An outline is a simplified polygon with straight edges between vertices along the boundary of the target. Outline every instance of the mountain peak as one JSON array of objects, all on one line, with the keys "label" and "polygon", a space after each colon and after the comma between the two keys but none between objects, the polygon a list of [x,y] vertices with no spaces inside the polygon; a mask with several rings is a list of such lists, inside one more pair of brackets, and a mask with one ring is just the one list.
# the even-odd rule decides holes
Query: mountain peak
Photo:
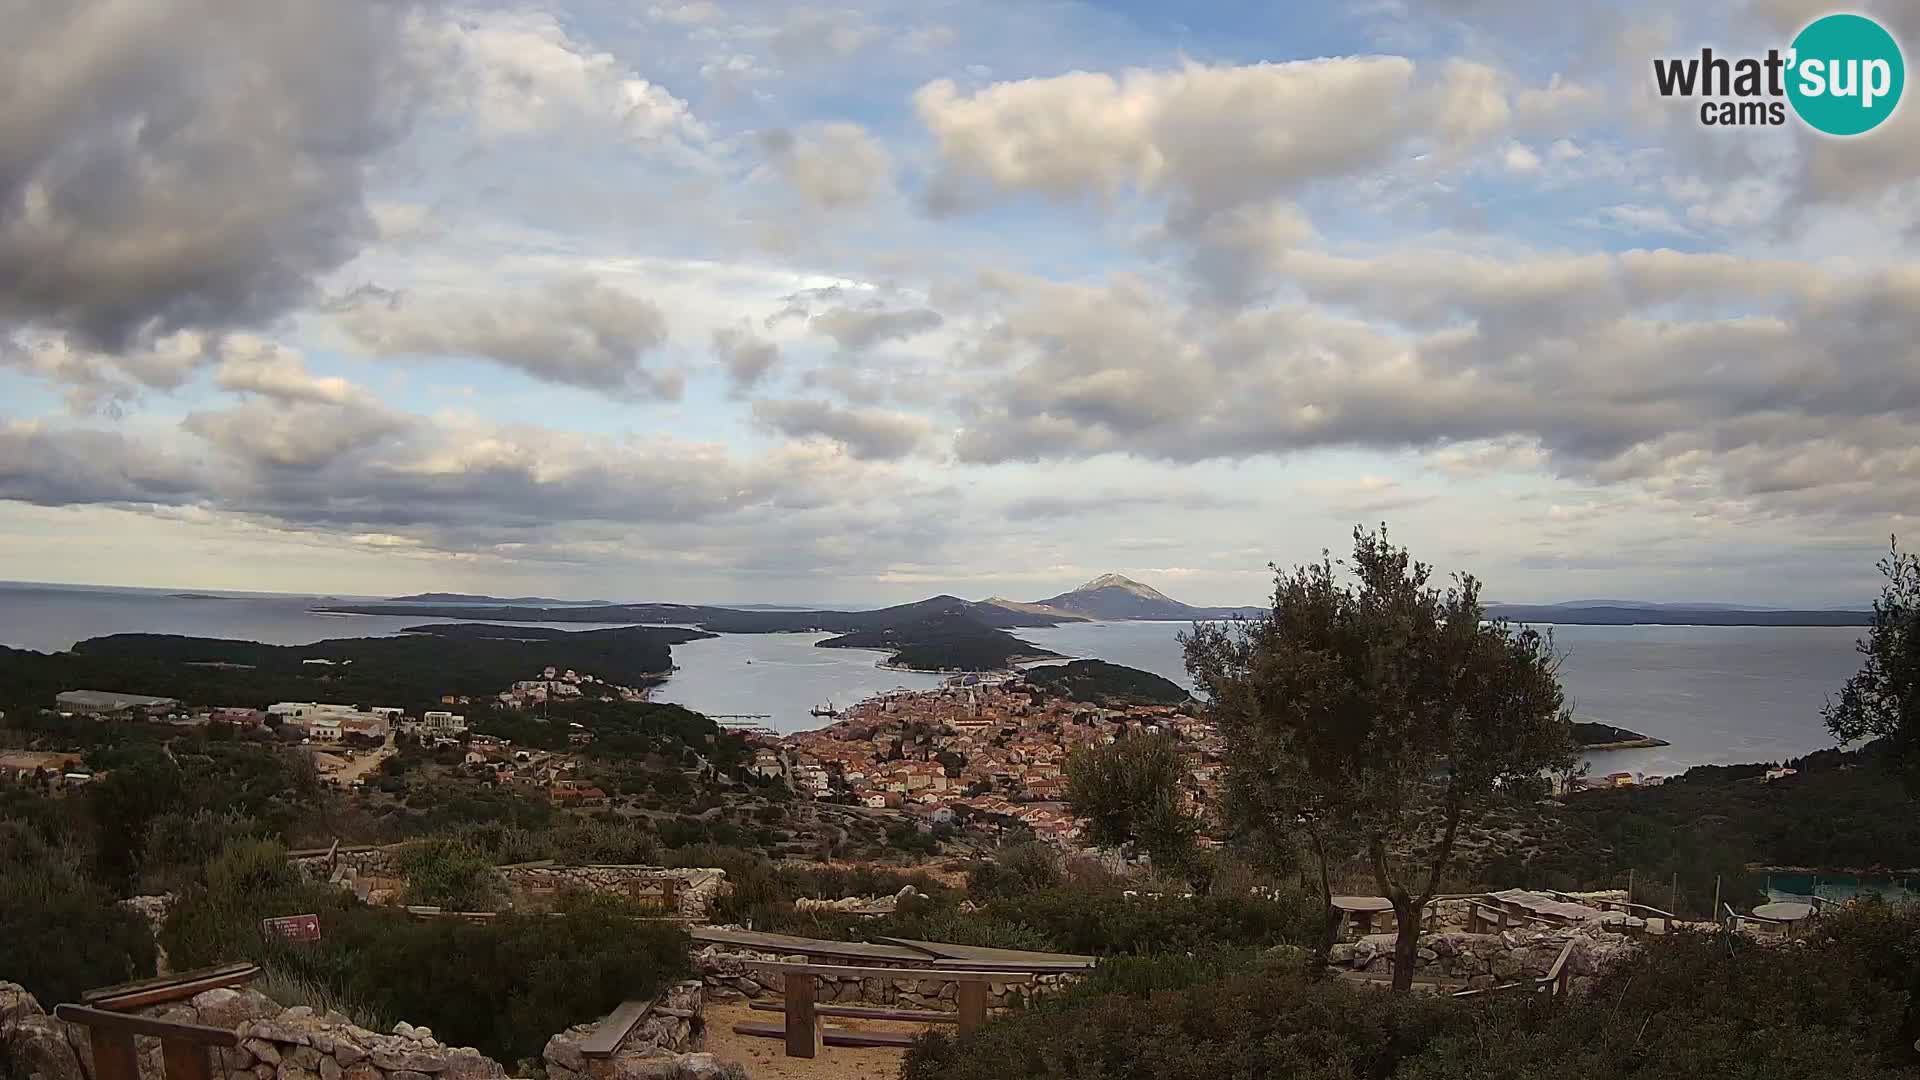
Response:
[{"label": "mountain peak", "polygon": [[1170,598],[1149,586],[1116,573],[1105,573],[1078,587],[1074,592],[1092,592],[1104,589],[1118,589],[1143,598],[1171,602]]}]

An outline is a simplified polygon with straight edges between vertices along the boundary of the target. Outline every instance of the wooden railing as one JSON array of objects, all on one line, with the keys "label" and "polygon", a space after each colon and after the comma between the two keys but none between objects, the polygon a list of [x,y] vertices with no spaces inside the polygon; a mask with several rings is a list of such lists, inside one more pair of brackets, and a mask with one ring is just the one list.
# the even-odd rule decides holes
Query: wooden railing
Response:
[{"label": "wooden railing", "polygon": [[1554,996],[1565,997],[1568,992],[1570,980],[1569,960],[1575,945],[1576,940],[1568,940],[1547,972],[1540,977],[1504,984],[1455,992],[1451,996],[1458,998],[1472,997],[1512,991],[1540,992],[1544,990]]},{"label": "wooden railing", "polygon": [[134,1036],[156,1037],[160,1040],[165,1080],[214,1080],[209,1050],[231,1047],[239,1042],[233,1030],[156,1020],[141,1016],[64,1003],[55,1009],[56,1018],[88,1029],[92,1054],[94,1080],[141,1080]]}]

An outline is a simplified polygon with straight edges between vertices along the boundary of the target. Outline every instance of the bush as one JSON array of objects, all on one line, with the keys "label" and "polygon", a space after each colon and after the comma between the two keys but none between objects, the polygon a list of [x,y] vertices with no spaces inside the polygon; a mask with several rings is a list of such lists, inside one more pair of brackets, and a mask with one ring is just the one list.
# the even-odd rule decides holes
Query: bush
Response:
[{"label": "bush", "polygon": [[1315,983],[1298,970],[1276,970],[1240,975],[1175,992],[1160,992],[1144,998],[1115,993],[1069,998],[995,1021],[970,1038],[955,1039],[939,1033],[924,1035],[906,1057],[902,1080],[1007,1080],[1022,1077],[1119,1077],[1165,1080],[1205,1077],[1377,1078],[1391,1076],[1395,1067],[1438,1035],[1466,1028],[1472,1011],[1448,999],[1365,990],[1338,983]]},{"label": "bush", "polygon": [[502,884],[491,859],[477,847],[458,840],[437,839],[422,842],[407,848],[402,858],[402,869],[407,881],[407,900],[412,904],[435,906],[457,911],[491,911],[502,890]]},{"label": "bush", "polygon": [[77,1002],[83,990],[153,975],[156,953],[149,928],[139,916],[118,905],[110,892],[87,875],[87,856],[77,848],[52,846],[39,833],[19,823],[0,820],[0,977],[21,983],[50,1010],[56,1003]]},{"label": "bush", "polygon": [[1053,888],[1062,884],[1063,874],[1060,858],[1051,846],[1035,841],[1001,847],[992,860],[981,863],[970,871],[968,879],[968,892],[976,897],[1011,896]]},{"label": "bush", "polygon": [[[537,1055],[548,1036],[571,1025],[595,1019],[628,998],[648,996],[687,971],[686,936],[680,930],[630,920],[638,910],[622,900],[564,897],[559,916],[507,914],[483,924],[452,918],[417,921],[398,909],[368,907],[335,888],[301,881],[275,844],[242,843],[207,866],[206,883],[182,895],[161,935],[176,968],[245,959],[261,964],[310,1002],[316,997],[349,1004],[341,1011],[426,1024],[451,1045],[472,1045],[507,1063]],[[263,936],[258,922],[263,917],[318,913],[322,940],[301,946]],[[471,858],[468,848],[452,861]]]},{"label": "bush", "polygon": [[1302,964],[1272,962],[1237,974],[1232,953],[1104,963],[1080,990],[993,1021],[971,1038],[924,1036],[907,1056],[902,1080],[975,1080],[1052,1076],[1162,1080],[1192,1077],[1281,1077],[1386,1080],[1694,1080],[1705,1077],[1759,1080],[1920,1078],[1920,1058],[1912,1047],[1920,1010],[1920,910],[1872,906],[1830,919],[1810,938],[1776,948],[1741,942],[1731,950],[1718,936],[1689,934],[1647,939],[1640,953],[1598,979],[1588,995],[1568,1001],[1537,995],[1467,1001],[1359,989],[1341,980],[1315,981]]}]

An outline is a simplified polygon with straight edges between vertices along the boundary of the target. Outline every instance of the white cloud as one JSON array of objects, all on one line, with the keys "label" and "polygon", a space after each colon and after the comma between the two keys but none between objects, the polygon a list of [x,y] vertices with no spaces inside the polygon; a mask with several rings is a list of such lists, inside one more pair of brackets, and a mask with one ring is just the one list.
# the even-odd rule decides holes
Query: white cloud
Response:
[{"label": "white cloud", "polygon": [[518,136],[570,128],[585,128],[640,140],[703,140],[706,133],[685,101],[627,67],[612,55],[574,39],[552,14],[540,11],[456,10],[446,15],[418,12],[410,25],[412,46],[436,77],[441,99],[465,112],[484,136]]}]

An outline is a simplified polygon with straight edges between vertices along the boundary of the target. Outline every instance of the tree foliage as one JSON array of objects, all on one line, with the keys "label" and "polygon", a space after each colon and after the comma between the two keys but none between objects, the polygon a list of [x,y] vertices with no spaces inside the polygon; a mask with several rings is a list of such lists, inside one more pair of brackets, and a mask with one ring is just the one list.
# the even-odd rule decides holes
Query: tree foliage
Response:
[{"label": "tree foliage", "polygon": [[1845,684],[1837,700],[1830,700],[1822,712],[1829,731],[1843,744],[1871,738],[1886,738],[1906,768],[1910,790],[1920,791],[1920,554],[1900,552],[1896,539],[1878,566],[1886,581],[1876,602],[1869,637],[1856,644],[1864,659],[1861,669]]},{"label": "tree foliage", "polygon": [[1099,847],[1132,847],[1147,854],[1156,866],[1179,872],[1191,859],[1198,824],[1181,803],[1180,785],[1187,772],[1187,759],[1173,739],[1163,735],[1123,737],[1111,744],[1082,748],[1067,760],[1067,799],[1076,815],[1089,819],[1088,838]]},{"label": "tree foliage", "polygon": [[[1458,574],[1446,589],[1431,585],[1432,569],[1390,543],[1384,527],[1373,533],[1355,528],[1351,560],[1323,559],[1277,574],[1272,611],[1252,620],[1197,625],[1183,638],[1189,671],[1206,694],[1228,750],[1224,809],[1233,825],[1270,847],[1293,841],[1311,849],[1320,867],[1323,897],[1332,891],[1326,867],[1355,847],[1371,866],[1379,893],[1393,902],[1399,929],[1395,986],[1409,985],[1418,933],[1417,912],[1436,892],[1462,820],[1495,800],[1540,793],[1542,772],[1571,764],[1569,725],[1549,638],[1532,629],[1485,619],[1477,578]],[[1419,868],[1396,853],[1425,849]]]},{"label": "tree foliage", "polygon": [[53,843],[37,830],[21,822],[0,820],[0,978],[21,983],[48,1008],[58,1003],[79,1001],[83,990],[152,975],[156,955],[151,935],[142,918],[117,904],[112,893],[89,876],[86,855],[74,847]]}]

